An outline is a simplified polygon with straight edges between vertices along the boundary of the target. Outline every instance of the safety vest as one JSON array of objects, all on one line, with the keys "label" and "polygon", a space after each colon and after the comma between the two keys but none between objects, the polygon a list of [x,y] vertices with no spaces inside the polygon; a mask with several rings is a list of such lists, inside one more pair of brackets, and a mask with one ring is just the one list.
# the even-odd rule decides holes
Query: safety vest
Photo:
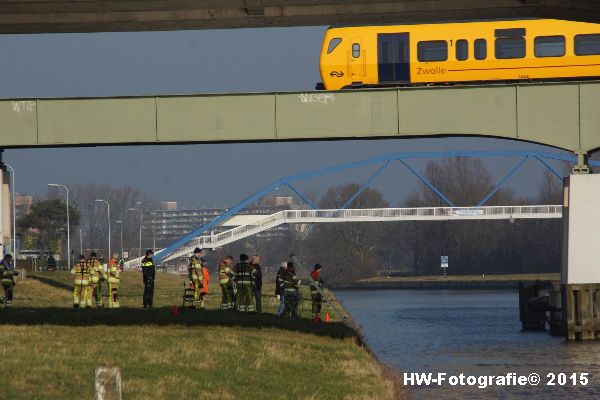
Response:
[{"label": "safety vest", "polygon": [[1,261],[0,262],[0,280],[3,286],[12,285],[13,283],[13,277],[17,275],[19,273],[12,269],[10,265],[6,265],[8,264],[3,260]]},{"label": "safety vest", "polygon": [[153,280],[155,277],[155,266],[152,259],[144,258],[141,263],[142,271],[144,278]]},{"label": "safety vest", "polygon": [[255,273],[254,269],[251,264],[244,262],[237,263],[234,269],[235,275],[234,281],[235,279],[236,284],[247,285],[252,285],[254,282],[254,277]]},{"label": "safety vest", "polygon": [[204,279],[203,276],[201,269],[202,269],[202,265],[200,260],[195,256],[190,257],[190,263],[188,267],[188,273],[189,277],[193,282],[197,282],[202,285]]},{"label": "safety vest", "polygon": [[92,283],[96,283],[99,282],[100,278],[104,278],[104,271],[102,270],[102,266],[98,260],[95,258],[93,258],[86,261],[90,269],[91,281]]},{"label": "safety vest", "polygon": [[320,271],[318,270],[316,271],[311,272],[310,277],[311,275],[312,280],[310,284],[310,288],[311,294],[315,294],[319,292],[321,290],[322,286],[322,279],[320,275]]},{"label": "safety vest", "polygon": [[108,277],[108,283],[115,284],[115,283],[119,283],[120,279],[120,271],[116,263],[109,268]]},{"label": "safety vest", "polygon": [[224,262],[223,262],[218,265],[219,278],[219,284],[222,285],[226,285],[230,282],[231,278],[235,275],[231,269],[228,263]]}]

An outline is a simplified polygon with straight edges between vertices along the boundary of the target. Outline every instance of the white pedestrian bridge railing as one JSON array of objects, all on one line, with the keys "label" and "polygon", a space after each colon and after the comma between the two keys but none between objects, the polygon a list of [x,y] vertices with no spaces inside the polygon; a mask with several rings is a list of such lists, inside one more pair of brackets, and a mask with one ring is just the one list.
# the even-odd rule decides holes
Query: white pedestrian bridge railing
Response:
[{"label": "white pedestrian bridge railing", "polygon": [[[264,216],[259,216],[251,222],[236,227],[217,234],[199,236],[191,241],[185,246],[167,256],[163,261],[168,261],[191,254],[195,247],[214,249],[283,224],[297,224],[351,222],[417,221],[433,221],[503,219],[535,219],[562,218],[562,205],[528,205],[526,206],[493,206],[471,207],[429,207],[405,208],[350,209],[302,210],[287,210]],[[130,268],[139,265],[139,260],[130,260]]]}]

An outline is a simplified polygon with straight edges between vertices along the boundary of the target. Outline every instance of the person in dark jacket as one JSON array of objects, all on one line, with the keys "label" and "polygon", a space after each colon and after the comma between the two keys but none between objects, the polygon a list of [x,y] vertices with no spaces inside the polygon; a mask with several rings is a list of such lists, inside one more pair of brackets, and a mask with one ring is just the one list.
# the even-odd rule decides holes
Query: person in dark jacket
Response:
[{"label": "person in dark jacket", "polygon": [[49,254],[49,256],[47,260],[47,271],[56,271],[57,267],[57,264],[55,259],[52,254]]},{"label": "person in dark jacket", "polygon": [[279,298],[280,304],[278,308],[278,315],[282,315],[284,311],[285,307],[284,298],[284,291],[283,284],[285,272],[286,272],[288,267],[293,262],[285,262],[285,261],[281,263],[281,266],[277,273],[276,277],[275,294]]},{"label": "person in dark jacket", "polygon": [[13,259],[11,254],[6,254],[0,262],[0,282],[4,290],[4,300],[5,308],[9,308],[12,307],[13,295],[13,289],[15,285],[14,276],[18,275],[14,267]]},{"label": "person in dark jacket", "polygon": [[235,275],[234,279],[237,289],[236,307],[239,312],[247,312],[254,313],[256,310],[253,297],[253,287],[255,283],[255,271],[253,267],[249,262],[249,257],[245,254],[240,254],[240,262],[234,266],[234,271]]},{"label": "person in dark jacket", "polygon": [[141,265],[142,270],[143,274],[144,292],[143,297],[143,304],[144,308],[152,308],[153,304],[154,281],[156,272],[155,267],[153,261],[153,250],[146,250],[144,259],[142,260]]},{"label": "person in dark jacket", "polygon": [[255,283],[254,288],[255,306],[257,312],[262,312],[262,273],[260,263],[259,265],[260,259],[260,255],[252,255],[251,263],[255,270]]}]

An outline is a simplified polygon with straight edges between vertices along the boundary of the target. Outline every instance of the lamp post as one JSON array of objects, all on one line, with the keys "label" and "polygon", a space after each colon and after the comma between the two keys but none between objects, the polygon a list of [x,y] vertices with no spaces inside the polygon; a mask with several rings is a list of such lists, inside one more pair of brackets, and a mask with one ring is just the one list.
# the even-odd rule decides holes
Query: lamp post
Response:
[{"label": "lamp post", "polygon": [[82,230],[80,227],[79,231],[80,247],[80,255],[81,255],[85,254],[83,252],[82,233]]},{"label": "lamp post", "polygon": [[121,220],[119,220],[115,222],[120,225],[120,241],[121,255],[121,259],[125,258],[123,256],[123,221]]},{"label": "lamp post", "polygon": [[156,217],[157,213],[156,212],[152,212],[151,215],[152,215],[152,219],[153,237],[153,253],[157,252],[156,251],[156,237],[155,233]]},{"label": "lamp post", "polygon": [[[142,238],[142,229],[143,217],[143,213],[141,209],[134,208],[130,208],[126,210],[129,211],[139,211],[140,213],[140,217],[139,236],[139,241],[138,258],[141,258]],[[136,203],[138,204],[138,205],[142,203],[140,202]]]},{"label": "lamp post", "polygon": [[16,219],[15,196],[15,176],[14,169],[10,165],[5,163],[6,167],[10,169],[12,182],[11,188],[12,206],[12,213],[13,221],[12,225],[13,229],[13,239],[12,237],[13,245],[13,256],[15,261],[14,264],[16,267],[16,256],[17,258],[16,249]]},{"label": "lamp post", "polygon": [[107,206],[108,227],[108,255],[109,259],[112,256],[111,251],[111,234],[110,215],[110,206],[108,201],[101,199],[96,199],[95,202],[102,202],[106,204]]},{"label": "lamp post", "polygon": [[67,187],[67,186],[59,184],[48,184],[48,187],[55,187],[64,188],[66,191],[67,214],[67,251],[68,269],[72,268],[71,267],[71,262],[70,241],[70,227],[69,206],[69,197],[68,195],[69,191]]}]

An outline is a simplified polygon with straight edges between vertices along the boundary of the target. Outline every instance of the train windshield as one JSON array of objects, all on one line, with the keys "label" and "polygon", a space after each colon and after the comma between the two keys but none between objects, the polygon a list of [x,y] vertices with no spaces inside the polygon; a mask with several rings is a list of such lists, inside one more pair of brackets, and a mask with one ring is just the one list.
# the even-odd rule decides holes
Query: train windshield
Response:
[{"label": "train windshield", "polygon": [[340,38],[334,38],[330,40],[328,47],[327,54],[329,54],[333,52],[337,46],[341,43],[342,39]]}]

